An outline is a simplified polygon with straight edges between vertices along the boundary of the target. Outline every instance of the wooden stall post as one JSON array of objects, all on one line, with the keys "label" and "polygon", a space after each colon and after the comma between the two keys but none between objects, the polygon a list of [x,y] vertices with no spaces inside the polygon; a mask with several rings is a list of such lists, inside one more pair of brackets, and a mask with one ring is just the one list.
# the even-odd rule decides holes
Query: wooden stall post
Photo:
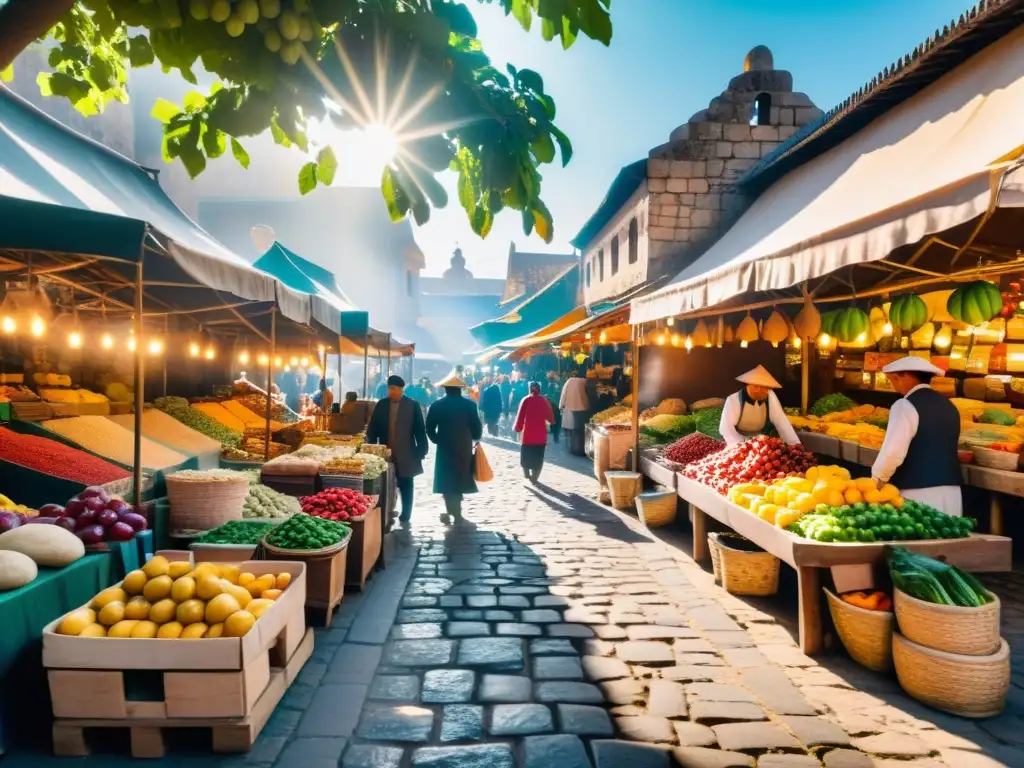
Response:
[{"label": "wooden stall post", "polygon": [[162,359],[163,364],[162,369],[162,389],[163,397],[167,397],[167,356],[169,352],[170,346],[168,342],[169,334],[169,320],[168,315],[164,314],[164,349]]},{"label": "wooden stall post", "polygon": [[341,338],[339,335],[338,344],[338,401],[340,405],[344,400],[344,388],[342,368],[342,355]]},{"label": "wooden stall post", "polygon": [[364,365],[363,388],[363,400],[367,399],[368,395],[368,335],[364,335]]},{"label": "wooden stall post", "polygon": [[811,358],[811,345],[810,340],[804,339],[801,342],[801,411],[802,415],[806,416],[809,408],[809,394]]},{"label": "wooden stall post", "polygon": [[633,472],[638,472],[640,464],[639,455],[640,446],[639,415],[640,410],[638,395],[639,391],[640,357],[640,325],[632,325],[632,350],[633,360],[631,386],[631,421],[633,432],[633,447],[631,467]]},{"label": "wooden stall post", "polygon": [[389,378],[391,374],[391,334],[389,331],[388,335],[387,350],[387,362],[386,373]]},{"label": "wooden stall post", "polygon": [[268,461],[269,457],[271,437],[271,390],[273,382],[274,360],[276,353],[276,305],[271,310],[271,319],[270,352],[268,357],[267,372],[267,383],[265,417],[266,421],[265,430],[264,461]]},{"label": "wooden stall post", "polygon": [[822,627],[821,604],[822,597],[820,573],[820,569],[812,566],[802,566],[797,568],[798,589],[799,640],[802,652],[809,656],[815,655],[821,651],[822,643]]},{"label": "wooden stall post", "polygon": [[707,523],[706,514],[695,505],[690,503],[690,516],[692,525],[693,541],[693,560],[698,563],[704,561],[708,555],[707,532]]},{"label": "wooden stall post", "polygon": [[143,430],[142,419],[144,408],[144,366],[142,350],[143,346],[143,261],[145,250],[144,242],[149,232],[144,232],[136,270],[135,310],[133,326],[135,341],[134,372],[135,401],[133,447],[133,467],[134,499],[136,508],[141,509],[143,503],[142,472],[142,444]]}]

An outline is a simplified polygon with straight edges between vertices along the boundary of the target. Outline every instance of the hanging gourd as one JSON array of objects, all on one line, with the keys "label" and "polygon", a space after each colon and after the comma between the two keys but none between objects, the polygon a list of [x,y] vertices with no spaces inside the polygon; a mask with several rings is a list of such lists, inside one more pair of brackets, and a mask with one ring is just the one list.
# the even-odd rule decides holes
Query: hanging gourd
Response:
[{"label": "hanging gourd", "polygon": [[864,311],[855,307],[849,307],[839,310],[831,324],[832,330],[830,335],[835,336],[840,343],[859,343],[865,341],[870,333],[870,319]]},{"label": "hanging gourd", "polygon": [[990,282],[978,280],[970,282],[959,287],[952,293],[947,302],[947,311],[956,321],[964,323],[970,326],[977,326],[998,316],[1003,306],[1003,300],[998,286]]},{"label": "hanging gourd", "polygon": [[904,334],[911,334],[923,326],[928,320],[928,307],[924,300],[914,294],[903,294],[893,298],[891,304],[889,312],[889,320],[894,329]]},{"label": "hanging gourd", "polygon": [[756,322],[749,313],[740,323],[736,331],[735,337],[738,341],[750,343],[758,340],[759,336],[759,330]]},{"label": "hanging gourd", "polygon": [[813,304],[810,295],[805,296],[803,305],[796,317],[793,324],[797,333],[801,338],[810,339],[817,337],[822,329],[822,319],[821,315]]},{"label": "hanging gourd", "polygon": [[731,325],[726,324],[724,328],[723,335],[723,339],[725,343],[731,343],[735,341],[735,332]]},{"label": "hanging gourd", "polygon": [[693,332],[689,337],[693,347],[704,347],[709,346],[711,342],[710,337],[709,330],[703,319],[699,319]]},{"label": "hanging gourd", "polygon": [[785,341],[789,334],[789,327],[786,320],[779,311],[775,310],[770,316],[764,324],[762,331],[762,338],[771,343],[773,347],[777,347],[779,343]]}]

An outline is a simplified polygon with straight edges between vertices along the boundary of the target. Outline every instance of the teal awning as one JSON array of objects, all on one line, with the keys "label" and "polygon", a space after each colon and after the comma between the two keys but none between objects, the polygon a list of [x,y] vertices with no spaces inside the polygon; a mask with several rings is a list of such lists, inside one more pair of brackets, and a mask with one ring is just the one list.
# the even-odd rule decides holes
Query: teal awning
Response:
[{"label": "teal awning", "polygon": [[565,269],[537,292],[509,309],[505,314],[471,327],[470,332],[482,347],[487,348],[515,338],[535,333],[577,307],[579,284],[579,264],[573,264]]}]

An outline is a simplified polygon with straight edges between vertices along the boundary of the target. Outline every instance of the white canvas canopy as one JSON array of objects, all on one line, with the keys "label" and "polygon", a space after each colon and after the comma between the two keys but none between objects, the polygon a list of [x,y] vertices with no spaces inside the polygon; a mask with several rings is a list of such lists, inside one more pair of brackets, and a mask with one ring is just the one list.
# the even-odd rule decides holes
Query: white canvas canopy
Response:
[{"label": "white canvas canopy", "polygon": [[664,288],[632,301],[630,322],[637,324],[703,310],[747,292],[781,290],[851,265],[886,259],[894,250],[979,217],[994,208],[1024,207],[1024,171],[1019,162],[1024,152],[1024,29],[1020,27],[915,95],[900,104],[839,145],[794,170],[766,190],[723,237]]}]

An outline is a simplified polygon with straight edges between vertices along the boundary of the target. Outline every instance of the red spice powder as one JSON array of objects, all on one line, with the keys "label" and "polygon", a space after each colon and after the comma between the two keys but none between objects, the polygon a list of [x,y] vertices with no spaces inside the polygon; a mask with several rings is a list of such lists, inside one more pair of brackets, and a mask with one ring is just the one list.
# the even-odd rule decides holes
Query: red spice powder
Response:
[{"label": "red spice powder", "polygon": [[50,439],[17,433],[6,428],[0,428],[0,459],[36,471],[86,485],[99,485],[128,477],[128,472],[108,462]]}]

